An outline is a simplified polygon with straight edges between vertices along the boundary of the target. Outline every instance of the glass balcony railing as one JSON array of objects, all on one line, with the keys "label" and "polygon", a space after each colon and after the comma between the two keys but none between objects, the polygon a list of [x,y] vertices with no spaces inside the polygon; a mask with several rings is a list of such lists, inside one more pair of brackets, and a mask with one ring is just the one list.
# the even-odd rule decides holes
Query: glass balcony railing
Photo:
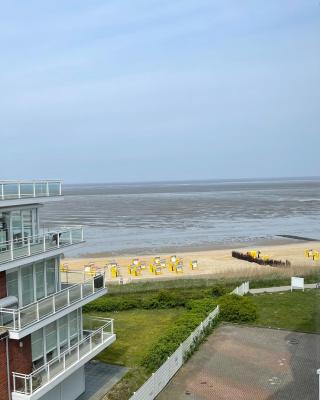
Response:
[{"label": "glass balcony railing", "polygon": [[43,181],[0,181],[0,200],[6,200],[19,199],[41,197],[60,196],[62,195],[61,188],[62,182],[53,180],[45,180]]},{"label": "glass balcony railing", "polygon": [[40,235],[31,236],[26,238],[13,240],[4,242],[0,242],[0,264],[34,255],[43,253],[60,248],[83,242],[83,227],[73,227],[71,228],[65,228],[58,230],[44,233]]},{"label": "glass balcony railing", "polygon": [[97,352],[97,350],[101,350],[108,345],[112,343],[112,337],[116,338],[113,331],[113,319],[101,319],[102,326],[94,331],[85,331],[84,333],[85,337],[79,342],[62,353],[30,374],[22,374],[13,372],[13,392],[25,395],[30,399],[32,399],[32,395],[38,393],[41,388],[51,382],[85,358],[86,358],[92,354],[92,358]]},{"label": "glass balcony railing", "polygon": [[85,299],[89,299],[95,294],[105,289],[105,280],[104,275],[97,275],[91,279],[79,284],[75,284],[40,300],[18,309],[14,309],[0,308],[0,326],[3,326],[12,331],[18,332],[28,327],[33,325],[42,320],[57,313],[62,310],[79,301]]}]

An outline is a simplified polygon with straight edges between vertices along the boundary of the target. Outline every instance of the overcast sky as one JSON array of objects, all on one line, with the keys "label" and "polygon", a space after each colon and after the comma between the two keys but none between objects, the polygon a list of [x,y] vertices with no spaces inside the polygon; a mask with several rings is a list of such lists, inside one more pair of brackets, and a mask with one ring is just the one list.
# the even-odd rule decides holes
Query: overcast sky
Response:
[{"label": "overcast sky", "polygon": [[219,1],[211,0],[131,0],[6,1],[0,2],[0,179],[33,178],[60,178],[67,182],[99,182],[289,176],[320,176],[320,4],[318,0]]}]

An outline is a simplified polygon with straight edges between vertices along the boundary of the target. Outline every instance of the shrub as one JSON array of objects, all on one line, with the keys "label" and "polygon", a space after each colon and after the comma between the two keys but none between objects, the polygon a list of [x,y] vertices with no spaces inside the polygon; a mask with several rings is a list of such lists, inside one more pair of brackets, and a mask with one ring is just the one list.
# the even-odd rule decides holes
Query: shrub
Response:
[{"label": "shrub", "polygon": [[211,292],[212,296],[215,297],[219,297],[225,295],[228,291],[226,287],[222,285],[216,285],[212,287]]},{"label": "shrub", "polygon": [[[155,370],[160,367],[163,363],[191,333],[215,307],[216,303],[212,298],[205,298],[207,299],[196,300],[192,300],[187,303],[188,312],[176,320],[175,326],[165,332],[165,333],[153,346],[142,362],[142,366],[146,368],[150,372]],[[207,329],[205,333],[209,333],[209,328]]]},{"label": "shrub", "polygon": [[243,297],[233,294],[223,296],[219,301],[220,309],[220,316],[224,321],[233,322],[251,322],[255,320],[257,316],[256,306],[249,297],[241,296]]}]

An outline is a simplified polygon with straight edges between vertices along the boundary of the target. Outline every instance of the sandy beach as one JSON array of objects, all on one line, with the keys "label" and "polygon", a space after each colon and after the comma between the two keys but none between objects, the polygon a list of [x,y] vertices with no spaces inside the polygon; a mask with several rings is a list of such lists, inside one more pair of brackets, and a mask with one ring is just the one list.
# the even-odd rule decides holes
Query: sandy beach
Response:
[{"label": "sandy beach", "polygon": [[[62,260],[61,265],[67,265],[70,271],[83,271],[85,265],[92,264],[97,269],[105,270],[108,281],[117,281],[117,279],[111,277],[110,270],[106,267],[112,259],[119,264],[122,278],[124,282],[149,279],[154,279],[190,277],[203,277],[207,276],[228,277],[246,276],[251,277],[274,273],[284,274],[289,276],[300,272],[305,273],[320,267],[320,261],[315,261],[311,258],[305,257],[305,250],[308,249],[320,250],[320,242],[305,242],[297,241],[297,243],[271,245],[237,248],[233,249],[245,252],[249,250],[257,250],[261,251],[261,255],[266,255],[273,259],[285,261],[290,261],[291,267],[277,267],[263,266],[236,259],[231,256],[231,248],[224,249],[200,251],[182,252],[175,254],[182,258],[184,266],[183,273],[170,272],[167,267],[163,270],[161,275],[155,275],[149,271],[149,266],[154,256],[159,256],[169,262],[170,256],[176,253],[145,255],[133,254],[130,256],[119,256],[115,258],[103,257],[67,258]],[[147,264],[147,268],[143,270],[140,276],[133,276],[128,273],[128,266],[133,258],[137,258]],[[192,270],[189,265],[192,260],[198,260],[198,270]],[[69,281],[76,278],[70,279],[75,274],[69,273]]]}]

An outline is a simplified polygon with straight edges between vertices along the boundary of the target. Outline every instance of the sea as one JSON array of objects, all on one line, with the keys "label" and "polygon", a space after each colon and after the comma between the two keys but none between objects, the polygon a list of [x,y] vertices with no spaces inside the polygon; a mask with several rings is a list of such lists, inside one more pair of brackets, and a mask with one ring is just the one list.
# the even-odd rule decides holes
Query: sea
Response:
[{"label": "sea", "polygon": [[135,254],[154,254],[164,252],[194,251],[221,248],[228,248],[254,244],[272,243],[296,239],[284,239],[283,235],[315,239],[320,239],[320,178],[293,179],[227,180],[168,182],[93,184],[67,184],[63,186],[64,201],[48,203],[41,210],[42,227],[47,231],[57,227],[83,225],[86,243],[66,251],[67,256],[104,256]]}]

